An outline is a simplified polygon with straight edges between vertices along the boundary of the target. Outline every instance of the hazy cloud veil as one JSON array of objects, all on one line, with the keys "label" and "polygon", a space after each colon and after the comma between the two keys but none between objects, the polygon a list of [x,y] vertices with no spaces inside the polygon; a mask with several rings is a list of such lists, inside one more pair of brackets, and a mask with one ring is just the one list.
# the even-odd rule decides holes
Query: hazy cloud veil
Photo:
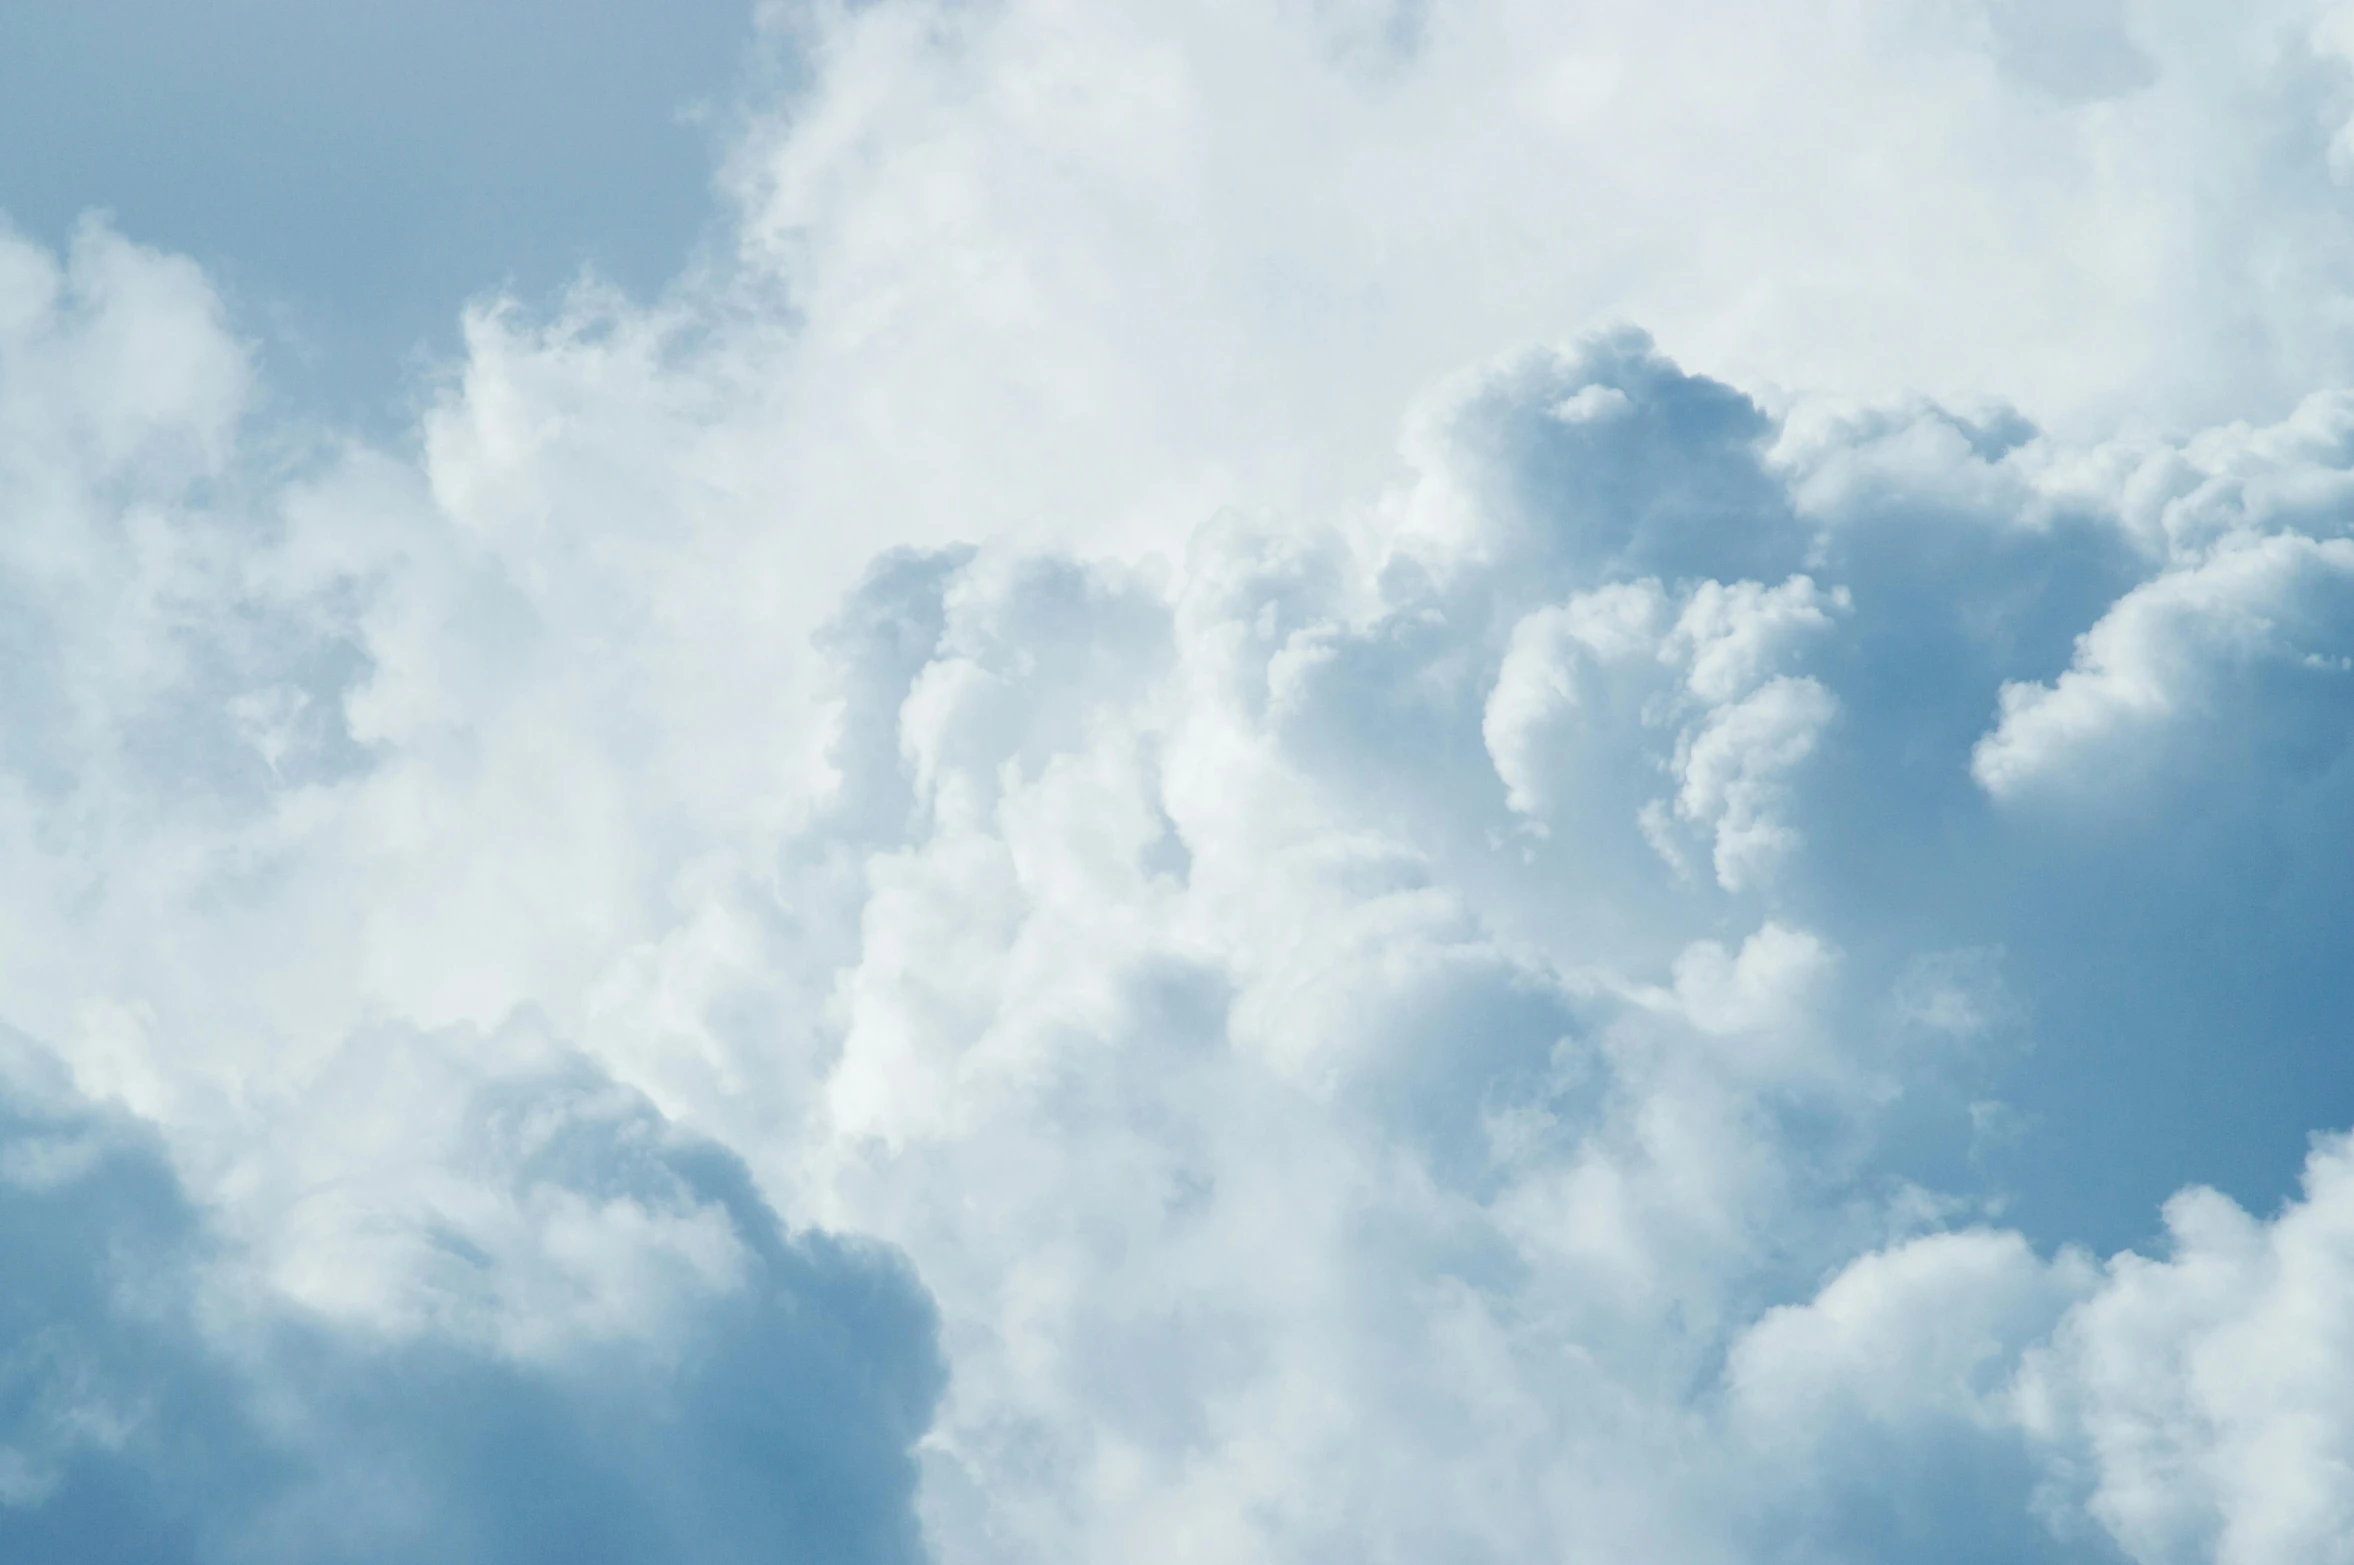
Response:
[{"label": "hazy cloud veil", "polygon": [[726,241],[653,300],[584,282],[559,302],[483,300],[409,445],[372,448],[284,408],[204,273],[93,218],[62,254],[0,233],[0,1550],[58,1560],[1855,1561],[2354,1562],[2354,1103],[2343,1068],[2354,812],[2354,11],[2330,2],[1900,0],[1800,5],[878,2],[766,13],[784,88],[733,145]]}]

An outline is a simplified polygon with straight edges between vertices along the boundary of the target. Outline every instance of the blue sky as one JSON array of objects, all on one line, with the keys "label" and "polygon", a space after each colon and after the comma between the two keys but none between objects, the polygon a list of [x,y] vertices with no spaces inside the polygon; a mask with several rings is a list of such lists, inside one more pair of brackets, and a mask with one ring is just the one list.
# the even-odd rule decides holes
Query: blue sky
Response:
[{"label": "blue sky", "polygon": [[557,7],[239,0],[198,8],[137,0],[15,6],[0,23],[0,207],[21,231],[59,245],[86,211],[102,208],[141,240],[198,258],[237,303],[239,328],[267,339],[274,383],[303,406],[390,432],[417,370],[455,354],[458,304],[501,287],[544,297],[586,266],[639,294],[657,293],[683,266],[719,212],[710,192],[718,146],[752,64],[750,8],[734,3],[645,4],[623,0]]},{"label": "blue sky", "polygon": [[1011,1561],[2354,1562],[2354,1081],[2344,1068],[2354,968],[2354,11],[2335,0],[1771,4],[1334,0],[1302,5],[879,1],[768,7],[30,6],[0,25],[0,1168],[0,1555],[261,1565],[328,1560]]}]

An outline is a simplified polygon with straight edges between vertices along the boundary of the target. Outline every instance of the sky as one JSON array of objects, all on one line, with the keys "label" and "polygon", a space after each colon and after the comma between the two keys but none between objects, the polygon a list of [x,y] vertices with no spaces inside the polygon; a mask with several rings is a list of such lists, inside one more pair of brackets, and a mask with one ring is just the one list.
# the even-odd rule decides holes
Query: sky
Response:
[{"label": "sky", "polygon": [[711,188],[717,148],[746,88],[765,73],[748,8],[731,0],[580,0],[564,5],[214,0],[200,7],[149,0],[31,1],[0,16],[0,206],[18,233],[57,248],[93,210],[142,242],[196,259],[233,306],[237,333],[263,344],[277,408],[396,441],[434,371],[457,353],[463,304],[505,290],[545,296],[588,264],[619,285],[650,296],[690,262],[719,213]]},{"label": "sky", "polygon": [[0,23],[0,1556],[76,1562],[1496,1562],[2354,1565],[2354,892],[2354,8],[2334,0],[1840,0],[1727,6],[1695,0],[931,0],[480,8],[32,3]]}]

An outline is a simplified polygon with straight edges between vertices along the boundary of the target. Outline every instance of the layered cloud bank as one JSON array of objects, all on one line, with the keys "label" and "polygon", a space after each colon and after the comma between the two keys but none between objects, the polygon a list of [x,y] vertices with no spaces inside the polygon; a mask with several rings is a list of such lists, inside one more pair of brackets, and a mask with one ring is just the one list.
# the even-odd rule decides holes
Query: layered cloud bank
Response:
[{"label": "layered cloud bank", "polygon": [[2335,13],[1834,7],[1799,22],[1501,5],[1416,8],[877,8],[780,20],[808,77],[737,153],[738,250],[649,304],[583,288],[545,318],[487,305],[409,452],[366,450],[254,409],[258,373],[201,272],[93,223],[65,256],[0,238],[0,1232],[0,1541],[29,1556],[208,1560],[2104,1560],[2268,1565],[2354,1559],[2354,1103],[2335,1079],[2354,828],[2354,398],[2337,391],[2341,233],[2322,207],[2354,96]]}]

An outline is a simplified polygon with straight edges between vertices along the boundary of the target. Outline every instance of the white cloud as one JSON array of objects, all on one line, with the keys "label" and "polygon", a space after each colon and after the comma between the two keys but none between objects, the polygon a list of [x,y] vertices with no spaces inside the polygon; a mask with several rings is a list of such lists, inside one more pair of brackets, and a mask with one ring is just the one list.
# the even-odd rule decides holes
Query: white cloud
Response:
[{"label": "white cloud", "polygon": [[2233,718],[2233,705],[2295,698],[2259,685],[2267,673],[2302,681],[2343,681],[2354,676],[2354,655],[2347,648],[2348,587],[2354,585],[2354,540],[2278,534],[2227,539],[2210,553],[2134,589],[2079,639],[2074,665],[2050,686],[2011,682],[2001,689],[2000,722],[1973,753],[1973,773],[1998,799],[2028,794],[2040,787],[2113,787],[2156,745],[2180,736],[2183,724],[2210,731]]},{"label": "white cloud", "polygon": [[2074,1308],[2050,1345],[2032,1355],[2021,1384],[2027,1426],[2057,1449],[2053,1503],[2083,1503],[2139,1562],[2213,1560],[2223,1565],[2354,1559],[2354,1422],[2347,1414],[2354,1349],[2343,1303],[2354,1282],[2347,1239],[2354,1214],[2354,1169],[2342,1138],[2318,1146],[2307,1165],[2303,1199],[2262,1223],[2213,1190],[2187,1189],[2166,1206],[2169,1253],[2161,1260],[2126,1254],[2111,1261],[2099,1290]]},{"label": "white cloud", "polygon": [[[1604,747],[1661,748],[1639,731],[1674,729],[1653,761],[1677,784],[1672,797],[1648,800],[1636,814],[1648,839],[1672,865],[1686,867],[1676,823],[1698,828],[1710,838],[1715,877],[1727,891],[1754,887],[1795,844],[1795,834],[1775,817],[1783,775],[1807,757],[1837,704],[1816,680],[1767,672],[1845,601],[1800,575],[1769,591],[1756,582],[1702,581],[1673,606],[1655,580],[1604,587],[1527,615],[1516,624],[1483,717],[1483,735],[1512,808],[1545,833],[1549,802],[1575,786],[1555,772],[1580,763],[1623,773],[1629,762]],[[1620,689],[1579,696],[1580,683],[1618,681]]]},{"label": "white cloud", "polygon": [[[452,1386],[535,1389],[586,1431],[548,1458],[573,1475],[625,1460],[693,1492],[646,1533],[682,1559],[775,1539],[794,1519],[603,1436],[643,1397],[697,1461],[816,1383],[862,1434],[838,1519],[868,1558],[904,1557],[912,1502],[937,1560],[2060,1558],[2102,1528],[2136,1561],[2319,1559],[2345,1533],[2329,1232],[2343,1155],[2319,1157],[2310,1198],[2270,1224],[2185,1196],[2172,1259],[2093,1261],[1998,1228],[1996,1185],[1930,1190],[1934,1145],[1990,1142],[1992,1051],[2039,1023],[2005,975],[2069,966],[2032,902],[2053,852],[2039,797],[2109,823],[2134,867],[2201,830],[2232,849],[2339,816],[2347,402],[2299,395],[2344,362],[2337,207],[2316,201],[2347,84],[2315,12],[2159,6],[1774,8],[1013,4],[982,11],[886,3],[783,17],[811,79],[736,150],[737,246],[646,306],[584,286],[545,314],[486,304],[411,453],[304,447],[251,417],[247,359],[199,273],[91,227],[65,260],[0,241],[0,635],[0,1017],[63,1061],[50,1119],[0,1161],[33,1228],[96,1214],[183,1268],[211,1312],[33,1363],[0,1497],[28,1517],[71,1500],[76,1461],[150,1459],[119,1396],[149,1352],[230,1381],[240,1441],[330,1452],[392,1427],[393,1475],[333,1456],[214,1551],[224,1558],[369,1557],[353,1516],[419,1548],[525,1525],[435,1464],[442,1403],[366,1366],[459,1363]],[[922,1309],[889,1266],[816,1233],[781,1241],[762,1206],[904,1254],[935,1305],[950,1377],[906,1481],[933,1384]],[[173,1217],[160,1240],[101,1199],[126,1167]],[[1760,396],[1682,372],[1629,328],[1542,348],[1621,317]],[[75,1150],[127,1113],[169,1158]],[[25,1317],[137,1317],[99,1283]],[[2277,934],[2305,905],[2202,885]],[[831,1472],[788,1418],[758,1460]]]}]

